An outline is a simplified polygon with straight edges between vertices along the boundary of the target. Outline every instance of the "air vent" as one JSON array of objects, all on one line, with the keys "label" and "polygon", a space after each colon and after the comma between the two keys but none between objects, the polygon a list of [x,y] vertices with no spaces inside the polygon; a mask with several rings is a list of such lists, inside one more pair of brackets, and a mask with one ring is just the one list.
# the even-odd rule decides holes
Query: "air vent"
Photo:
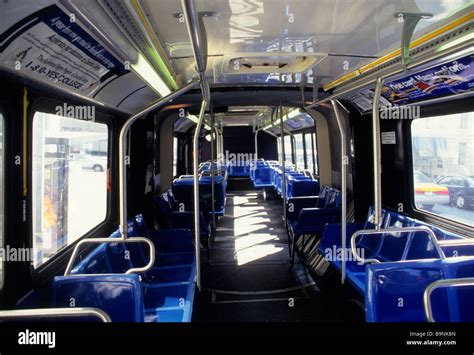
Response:
[{"label": "air vent", "polygon": [[262,53],[246,53],[227,55],[223,56],[223,73],[226,74],[276,74],[293,74],[305,72],[321,62],[326,56],[325,54],[315,53],[304,53],[268,52]]}]

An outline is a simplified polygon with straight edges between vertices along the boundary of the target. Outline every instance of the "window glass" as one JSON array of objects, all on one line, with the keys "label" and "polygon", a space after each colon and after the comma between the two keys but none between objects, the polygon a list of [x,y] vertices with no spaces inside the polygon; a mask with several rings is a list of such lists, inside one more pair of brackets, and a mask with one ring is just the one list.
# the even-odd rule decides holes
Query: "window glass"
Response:
[{"label": "window glass", "polygon": [[291,140],[291,136],[287,135],[285,135],[284,138],[285,162],[288,163],[292,164],[292,149]]},{"label": "window glass", "polygon": [[177,175],[177,170],[178,152],[178,139],[177,137],[173,137],[173,177],[176,177]]},{"label": "window glass", "polygon": [[298,168],[304,168],[304,154],[305,154],[303,146],[303,136],[300,132],[300,134],[295,134],[295,138],[296,146],[295,148],[296,152],[296,163]]},{"label": "window glass", "polygon": [[313,155],[312,142],[311,138],[312,134],[308,133],[306,133],[304,137],[305,137],[306,156],[307,160],[307,169],[308,169],[313,172],[314,172],[314,166]]},{"label": "window glass", "polygon": [[419,119],[412,122],[411,128],[412,136],[414,187],[414,195],[415,206],[419,209],[433,213],[449,219],[470,225],[474,225],[474,130],[464,129],[460,130],[459,127],[472,127],[474,119],[474,111],[465,113]]},{"label": "window glass", "polygon": [[[3,148],[4,141],[3,136],[4,138],[4,130],[3,123],[4,117],[0,112],[0,248],[4,249],[4,200],[5,202],[4,195],[4,146]],[[2,258],[4,253],[0,253],[0,289],[2,288],[4,276],[3,275],[3,262]]]},{"label": "window glass", "polygon": [[48,260],[63,248],[80,238],[106,219],[107,207],[108,132],[107,125],[91,121],[79,120],[41,112],[37,112],[34,117],[33,124],[33,236],[34,266],[37,267]]}]

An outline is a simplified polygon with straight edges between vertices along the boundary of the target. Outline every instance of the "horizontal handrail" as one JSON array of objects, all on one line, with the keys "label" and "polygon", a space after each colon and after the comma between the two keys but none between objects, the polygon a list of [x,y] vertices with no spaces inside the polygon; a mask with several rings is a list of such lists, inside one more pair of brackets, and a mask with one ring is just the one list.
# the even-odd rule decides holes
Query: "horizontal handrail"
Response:
[{"label": "horizontal handrail", "polygon": [[100,309],[91,307],[81,308],[80,307],[76,308],[71,307],[69,308],[55,308],[33,309],[12,310],[0,311],[0,320],[23,318],[32,317],[44,318],[63,317],[86,316],[92,316],[97,318],[106,323],[112,322],[110,317],[107,313]]},{"label": "horizontal handrail", "polygon": [[154,264],[155,260],[155,248],[153,243],[150,239],[142,237],[132,237],[130,238],[96,238],[84,239],[77,243],[72,254],[65,271],[64,276],[68,276],[73,268],[74,262],[81,246],[85,244],[100,244],[104,243],[108,244],[117,243],[144,243],[148,244],[150,253],[149,258],[149,263],[143,267],[136,268],[132,268],[126,271],[125,274],[138,273],[146,272],[152,268]]},{"label": "horizontal handrail", "polygon": [[458,239],[455,239],[451,240],[444,240],[438,241],[438,244],[441,246],[455,246],[470,245],[474,245],[474,239],[462,239],[456,240]]},{"label": "horizontal handrail", "polygon": [[430,228],[423,226],[418,227],[401,227],[397,228],[373,229],[366,229],[357,231],[352,234],[350,244],[351,242],[351,251],[358,262],[362,263],[366,263],[370,262],[377,263],[381,262],[377,259],[364,259],[357,253],[356,242],[357,237],[364,235],[374,235],[388,233],[397,233],[420,232],[426,232],[432,241],[441,259],[445,259],[446,257],[443,251],[440,246],[435,234]]},{"label": "horizontal handrail", "polygon": [[431,295],[434,290],[438,288],[445,287],[457,287],[470,286],[474,286],[474,277],[469,278],[463,278],[449,279],[439,280],[432,283],[428,285],[424,292],[423,297],[425,315],[429,323],[430,322],[435,322],[432,310],[431,301]]}]

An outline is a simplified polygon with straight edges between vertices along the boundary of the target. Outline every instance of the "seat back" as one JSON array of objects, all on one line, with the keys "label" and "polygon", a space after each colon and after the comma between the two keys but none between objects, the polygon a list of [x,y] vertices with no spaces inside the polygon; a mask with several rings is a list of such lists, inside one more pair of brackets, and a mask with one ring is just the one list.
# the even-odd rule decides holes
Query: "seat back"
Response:
[{"label": "seat back", "polygon": [[330,187],[326,185],[323,185],[320,189],[318,203],[316,207],[323,208],[321,207],[325,207],[326,203],[327,196],[330,189]]},{"label": "seat back", "polygon": [[[406,232],[402,233],[398,232],[385,232],[382,237],[382,245],[378,257],[382,261],[396,261],[403,260],[405,250],[411,237],[412,232]],[[400,228],[413,226],[414,222],[411,218],[394,212],[389,212],[389,219],[386,228]]]},{"label": "seat back", "polygon": [[292,183],[291,197],[306,196],[317,196],[319,193],[319,182],[316,180],[297,180]]},{"label": "seat back", "polygon": [[52,307],[93,307],[98,308],[106,312],[111,318],[113,322],[144,322],[144,307],[142,289],[138,275],[131,274],[129,275],[103,275],[59,276],[54,278],[52,288]]},{"label": "seat back", "polygon": [[336,208],[340,207],[341,199],[341,194],[339,190],[334,189],[330,189],[327,195],[326,202],[324,207],[327,208]]},{"label": "seat back", "polygon": [[[427,262],[404,262],[406,263],[395,262],[367,265],[367,284],[365,296],[366,312],[366,320],[370,322],[422,322],[426,321],[424,312],[423,295],[424,291],[429,284],[445,277],[445,273],[440,260],[431,260]],[[445,290],[440,289],[433,293],[432,298],[433,304],[447,304],[448,298]],[[449,320],[449,312],[446,307],[437,307],[434,311],[435,320],[444,321]]]}]

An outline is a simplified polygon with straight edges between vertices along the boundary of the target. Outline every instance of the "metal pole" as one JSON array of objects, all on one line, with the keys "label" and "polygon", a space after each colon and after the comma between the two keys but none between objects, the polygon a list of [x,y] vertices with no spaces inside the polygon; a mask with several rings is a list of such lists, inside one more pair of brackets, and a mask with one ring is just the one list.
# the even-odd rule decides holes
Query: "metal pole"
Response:
[{"label": "metal pole", "polygon": [[211,106],[211,113],[210,111],[211,119],[211,188],[212,210],[212,230],[214,231],[216,228],[215,207],[215,179],[214,158],[215,160],[214,153],[214,142],[215,144],[213,129],[215,120],[214,119],[214,111],[212,105]]},{"label": "metal pole", "polygon": [[38,318],[71,317],[90,316],[95,317],[101,321],[107,323],[113,322],[107,313],[100,309],[91,307],[80,307],[76,308],[68,307],[62,308],[54,308],[9,310],[0,311],[0,320],[13,320],[18,321],[19,318],[32,318],[30,317]]},{"label": "metal pole", "polygon": [[[287,228],[287,224],[286,201],[286,182],[285,159],[285,151],[284,136],[283,115],[283,111],[281,106],[277,106],[277,111],[280,115],[280,122],[281,140],[280,145],[281,143],[281,148],[282,156],[281,160],[282,176],[282,193],[283,209],[283,213],[285,228]],[[294,256],[294,250],[291,250],[289,236],[288,234],[288,248],[290,256]]]},{"label": "metal pole", "polygon": [[293,133],[291,133],[292,143],[293,157],[295,168],[296,170],[297,168],[297,156],[296,143],[296,139]]},{"label": "metal pole", "polygon": [[341,144],[340,148],[341,150],[341,192],[342,196],[341,209],[341,243],[343,250],[342,254],[341,273],[341,283],[344,284],[346,273],[346,262],[345,258],[346,242],[346,219],[347,209],[346,205],[347,197],[347,173],[346,171],[347,167],[346,163],[348,158],[346,151],[346,136],[343,125],[343,118],[340,113],[338,105],[341,104],[336,100],[331,100],[331,102],[336,118],[340,134]]},{"label": "metal pole", "polygon": [[381,153],[380,132],[379,109],[379,104],[384,79],[380,77],[376,81],[372,111],[372,120],[373,128],[372,132],[373,156],[373,169],[374,191],[374,206],[375,212],[374,219],[375,229],[380,230],[382,222],[382,203],[381,180]]},{"label": "metal pole", "polygon": [[199,135],[203,122],[206,110],[210,102],[210,91],[206,76],[207,56],[202,54],[207,52],[207,43],[202,35],[196,8],[193,0],[182,0],[181,2],[188,32],[190,38],[196,64],[196,69],[199,75],[202,95],[203,99],[199,116],[199,120],[197,124],[193,142],[194,152],[194,164],[193,168],[194,172],[194,214],[196,267],[196,284],[199,291],[201,291],[200,247],[200,225],[199,220],[200,216],[199,195],[199,178],[198,174],[199,156]]},{"label": "metal pole", "polygon": [[194,81],[182,88],[162,98],[131,117],[127,120],[121,129],[119,140],[119,155],[120,159],[119,166],[119,182],[120,224],[120,228],[121,238],[126,239],[128,231],[127,224],[127,171],[126,167],[129,156],[127,160],[125,149],[127,145],[127,135],[133,123],[140,118],[156,109],[180,96],[190,90],[196,87],[197,83],[198,82]]},{"label": "metal pole", "polygon": [[432,309],[431,302],[431,295],[434,290],[441,287],[459,287],[474,286],[474,277],[467,277],[465,278],[449,279],[439,280],[432,283],[428,285],[424,292],[423,297],[424,309],[426,318],[428,322],[435,322]]},{"label": "metal pole", "polygon": [[258,160],[258,134],[260,130],[261,129],[257,129],[255,133],[255,160]]},{"label": "metal pole", "polygon": [[213,142],[215,143],[217,154],[216,161],[218,169],[218,173],[220,176],[221,172],[221,157],[222,159],[220,148],[218,136],[218,132],[216,127],[213,127]]},{"label": "metal pole", "polygon": [[199,291],[201,290],[201,286],[200,255],[200,215],[199,192],[199,177],[198,173],[199,157],[199,135],[202,125],[207,105],[207,101],[203,100],[201,106],[199,118],[194,135],[193,144],[193,162],[194,196],[194,224],[195,244],[196,266],[196,281]]},{"label": "metal pole", "polygon": [[[313,173],[316,174],[316,163],[315,146],[315,138],[316,132],[311,132],[311,141],[312,153],[313,169]],[[315,123],[315,131],[316,131],[316,121]],[[319,172],[318,170],[318,174],[319,176]]]}]

